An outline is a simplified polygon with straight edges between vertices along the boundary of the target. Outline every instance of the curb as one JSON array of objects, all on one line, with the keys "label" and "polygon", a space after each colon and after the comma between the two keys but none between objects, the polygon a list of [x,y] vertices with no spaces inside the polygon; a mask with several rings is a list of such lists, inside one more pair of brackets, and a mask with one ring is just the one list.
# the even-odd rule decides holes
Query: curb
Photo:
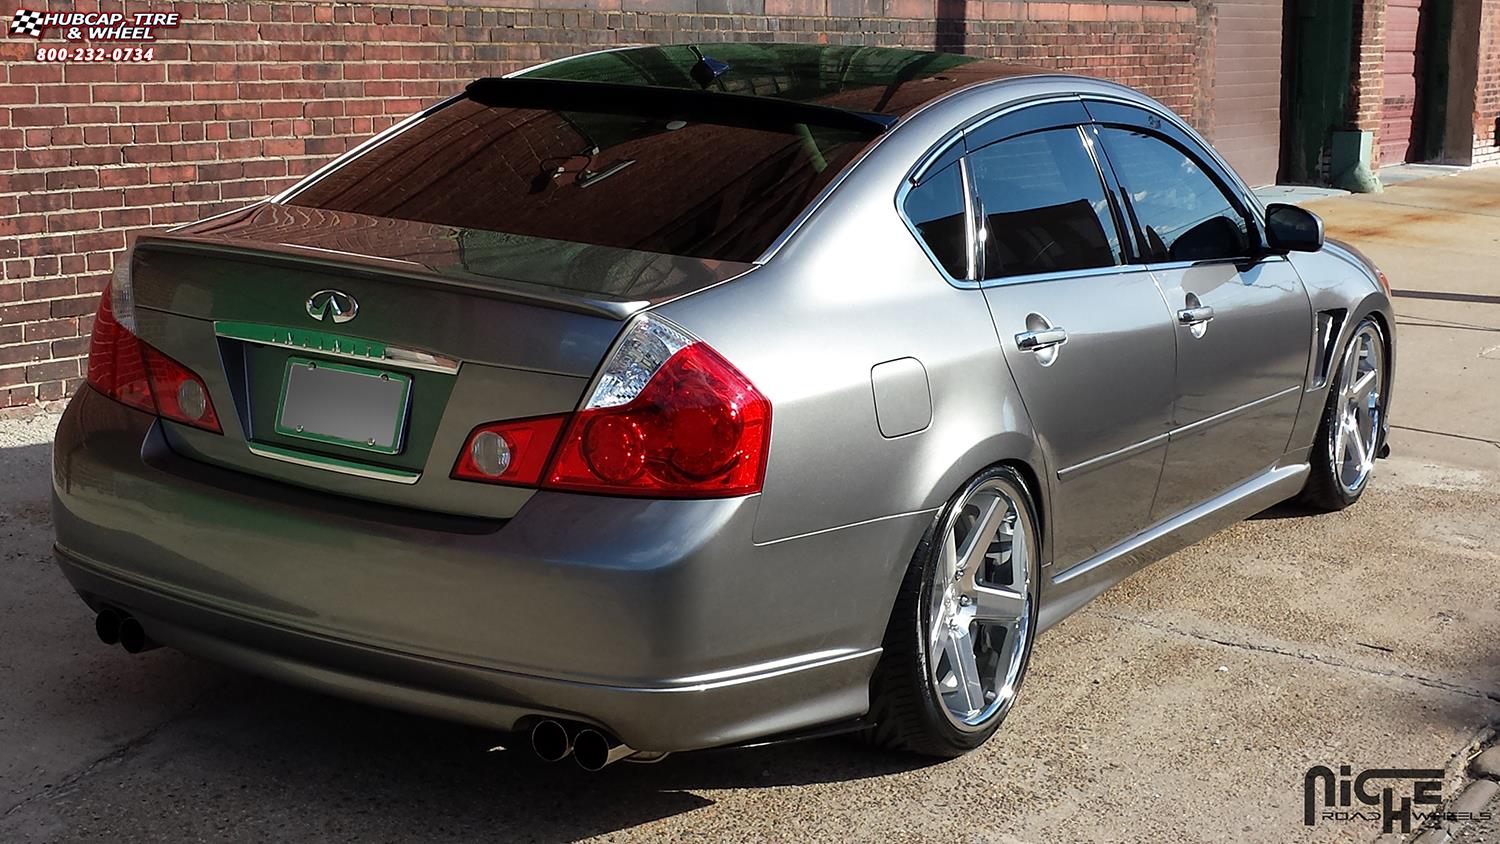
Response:
[{"label": "curb", "polygon": [[1469,767],[1470,775],[1476,778],[1500,779],[1500,745],[1486,749],[1473,759]]},{"label": "curb", "polygon": [[[1467,772],[1472,779],[1444,810],[1449,813],[1476,815],[1500,795],[1500,744],[1485,750],[1471,760]],[[1444,821],[1442,825],[1425,831],[1410,840],[1410,844],[1448,844],[1452,839],[1451,831],[1460,823]]]}]

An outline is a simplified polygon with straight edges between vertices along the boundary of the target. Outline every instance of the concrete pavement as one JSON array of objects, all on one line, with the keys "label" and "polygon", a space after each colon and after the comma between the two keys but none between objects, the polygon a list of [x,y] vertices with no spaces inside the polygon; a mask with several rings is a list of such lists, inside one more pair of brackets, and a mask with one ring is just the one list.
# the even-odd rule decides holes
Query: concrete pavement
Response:
[{"label": "concrete pavement", "polygon": [[1313,516],[1277,509],[1158,563],[1041,637],[1019,705],[997,739],[967,758],[938,764],[883,754],[838,739],[752,751],[682,755],[653,766],[620,765],[590,777],[569,766],[543,766],[516,752],[484,753],[494,737],[479,731],[334,700],[233,673],[162,649],[134,659],[94,641],[89,616],[51,564],[46,503],[48,416],[0,424],[0,548],[0,840],[366,840],[1047,841],[1373,841],[1379,826],[1367,821],[1302,825],[1303,777],[1312,765],[1446,769],[1445,797],[1454,795],[1473,749],[1500,720],[1500,174],[1500,169],[1400,184],[1377,196],[1338,197],[1312,203],[1334,236],[1347,238],[1385,267],[1398,291],[1400,353],[1391,458],[1381,463],[1363,502],[1343,513]]}]

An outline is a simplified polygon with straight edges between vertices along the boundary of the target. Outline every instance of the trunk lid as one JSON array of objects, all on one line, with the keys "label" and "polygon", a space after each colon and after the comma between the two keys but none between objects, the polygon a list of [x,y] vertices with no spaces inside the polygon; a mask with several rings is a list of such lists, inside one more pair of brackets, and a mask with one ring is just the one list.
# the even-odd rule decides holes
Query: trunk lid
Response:
[{"label": "trunk lid", "polygon": [[[649,306],[740,275],[749,265],[266,203],[170,233],[139,238],[133,254],[131,280],[140,337],[203,377],[225,430],[222,436],[168,422],[162,426],[174,449],[208,463],[387,504],[506,519],[529,498],[532,490],[452,480],[448,475],[471,430],[483,423],[573,411],[628,316]],[[294,369],[304,374],[309,366],[348,372],[356,384],[360,375],[384,376],[406,385],[405,396],[393,406],[319,388],[289,389]],[[368,414],[392,414],[398,431],[389,443],[355,443],[295,427],[311,401],[321,413],[342,415],[335,428]]]}]

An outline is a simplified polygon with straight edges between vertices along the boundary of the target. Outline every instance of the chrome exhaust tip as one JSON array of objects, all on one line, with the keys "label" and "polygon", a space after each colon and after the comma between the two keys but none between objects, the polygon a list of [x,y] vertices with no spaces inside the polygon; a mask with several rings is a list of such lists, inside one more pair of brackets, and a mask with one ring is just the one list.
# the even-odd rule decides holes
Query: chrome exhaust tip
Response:
[{"label": "chrome exhaust tip", "polygon": [[147,635],[139,621],[132,616],[127,616],[120,620],[118,627],[118,640],[122,647],[130,654],[137,654],[160,647],[159,645]]},{"label": "chrome exhaust tip", "polygon": [[558,721],[547,719],[538,722],[531,730],[530,738],[532,751],[539,759],[549,762],[558,762],[568,757],[574,751],[574,742],[567,729]]},{"label": "chrome exhaust tip", "polygon": [[585,771],[596,772],[616,762],[629,758],[637,753],[634,749],[597,730],[585,728],[578,732],[574,738],[574,759]]},{"label": "chrome exhaust tip", "polygon": [[114,645],[120,643],[120,628],[124,617],[116,610],[106,607],[97,614],[95,622],[95,630],[100,641],[107,645]]}]

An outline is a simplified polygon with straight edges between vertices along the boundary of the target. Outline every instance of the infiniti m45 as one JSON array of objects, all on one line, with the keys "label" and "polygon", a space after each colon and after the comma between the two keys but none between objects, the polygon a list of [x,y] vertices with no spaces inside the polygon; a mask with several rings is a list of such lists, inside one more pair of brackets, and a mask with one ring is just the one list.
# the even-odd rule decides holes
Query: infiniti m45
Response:
[{"label": "infiniti m45", "polygon": [[611,49],[471,83],[459,94],[382,132],[275,197],[188,226],[135,236],[98,308],[86,378],[59,425],[54,458],[56,558],[106,640],[135,653],[161,644],[280,680],[527,737],[538,754],[592,768],[679,751],[851,732],[884,747],[951,757],[984,743],[1015,705],[1038,634],[1147,563],[1285,499],[1327,511],[1355,503],[1384,452],[1395,350],[1388,282],[1357,250],[1325,240],[1320,219],[1300,207],[1262,203],[1183,118],[1121,84],[970,57],[896,49],[808,45],[722,44]]}]

